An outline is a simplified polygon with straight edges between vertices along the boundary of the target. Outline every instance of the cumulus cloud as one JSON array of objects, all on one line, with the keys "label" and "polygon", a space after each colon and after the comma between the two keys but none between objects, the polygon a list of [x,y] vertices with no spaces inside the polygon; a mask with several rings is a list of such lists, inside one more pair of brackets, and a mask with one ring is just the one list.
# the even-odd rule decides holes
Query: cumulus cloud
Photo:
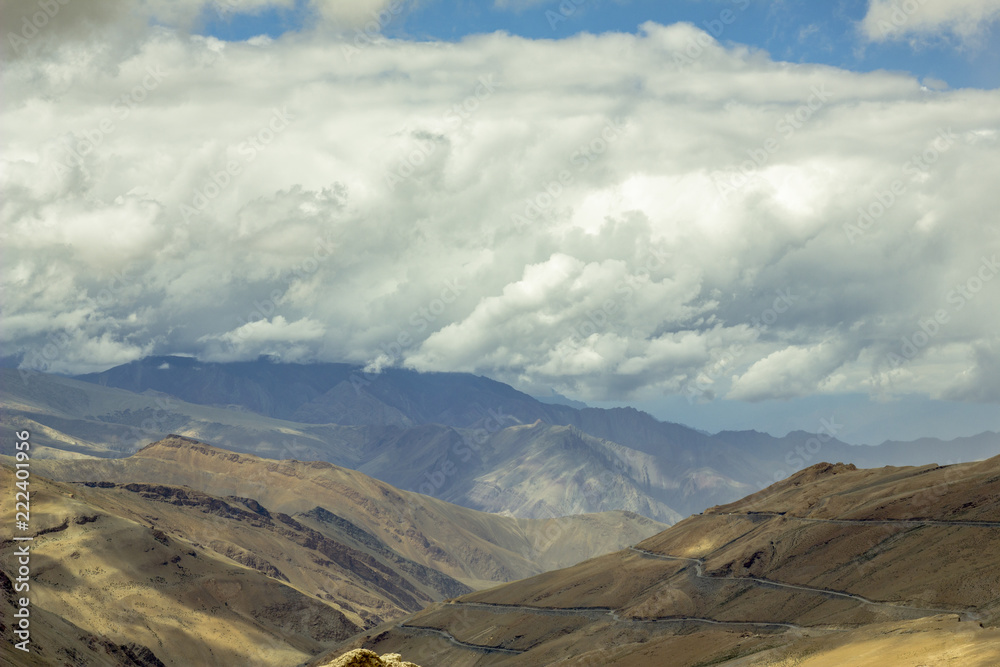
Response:
[{"label": "cumulus cloud", "polygon": [[852,352],[845,346],[824,342],[813,345],[793,345],[774,352],[754,364],[734,381],[728,397],[735,400],[758,400],[774,398],[791,398],[811,394],[823,389],[823,385],[834,380],[832,373],[846,362],[844,355]]},{"label": "cumulus cloud", "polygon": [[307,318],[303,318],[294,322],[289,322],[280,314],[270,319],[252,320],[231,331],[220,334],[210,334],[199,338],[198,342],[205,344],[203,356],[208,361],[233,361],[258,357],[265,354],[288,362],[309,361],[313,347],[309,344],[322,340],[326,327],[321,323]]},{"label": "cumulus cloud", "polygon": [[950,33],[966,40],[978,36],[989,29],[990,24],[1000,19],[1000,0],[910,0],[903,2],[896,0],[871,0],[866,14],[861,23],[861,29],[866,38],[872,41],[894,40],[908,37]]},{"label": "cumulus cloud", "polygon": [[996,393],[989,373],[1000,316],[994,307],[1000,280],[983,281],[983,256],[1000,251],[994,168],[1000,155],[1000,92],[932,91],[905,75],[782,63],[742,46],[724,47],[691,25],[644,25],[637,34],[582,35],[554,42],[493,33],[450,44],[388,40],[361,43],[312,32],[234,44],[145,23],[119,49],[94,59],[88,38],[20,59],[0,75],[6,97],[2,159],[2,344],[32,368],[71,372],[114,364],[149,353],[187,353],[215,359],[278,357],[485,373],[527,389],[550,388],[594,399],[696,392],[752,400],[835,392],[954,394],[976,401]]},{"label": "cumulus cloud", "polygon": [[945,395],[950,400],[990,403],[1000,402],[1000,337],[995,337],[991,340],[987,340],[977,344],[972,358],[965,369],[954,379]]}]

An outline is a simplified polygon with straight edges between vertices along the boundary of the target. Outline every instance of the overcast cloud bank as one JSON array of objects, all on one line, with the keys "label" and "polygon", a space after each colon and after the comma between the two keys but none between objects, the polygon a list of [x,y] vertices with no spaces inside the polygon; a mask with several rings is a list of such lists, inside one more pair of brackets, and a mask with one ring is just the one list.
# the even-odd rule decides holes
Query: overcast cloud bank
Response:
[{"label": "overcast cloud bank", "polygon": [[[722,44],[692,25],[643,25],[637,34],[583,35],[556,41],[530,40],[498,33],[450,43],[373,40],[354,53],[351,30],[390,3],[370,2],[359,15],[330,15],[316,31],[233,44],[186,33],[203,3],[151,3],[163,26],[111,3],[67,3],[24,44],[4,39],[9,61],[0,79],[5,92],[2,182],[3,345],[28,367],[57,372],[95,371],[151,353],[191,353],[210,360],[250,359],[266,353],[291,361],[328,360],[481,373],[544,394],[550,389],[593,400],[673,394],[748,400],[862,392],[881,398],[907,394],[980,402],[1000,401],[1000,281],[987,276],[1000,254],[996,173],[1000,173],[1000,91],[930,91],[908,75],[776,62],[763,52]],[[929,20],[968,35],[959,4],[974,18],[995,11],[994,2],[956,3],[948,15],[915,14],[905,30],[920,30]],[[864,29],[886,8],[874,2]]]}]

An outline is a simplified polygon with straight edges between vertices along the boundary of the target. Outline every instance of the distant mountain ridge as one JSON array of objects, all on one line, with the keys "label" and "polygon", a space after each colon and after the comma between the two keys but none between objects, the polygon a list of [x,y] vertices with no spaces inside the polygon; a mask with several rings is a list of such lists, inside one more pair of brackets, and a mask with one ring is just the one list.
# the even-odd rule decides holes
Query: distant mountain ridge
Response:
[{"label": "distant mountain ridge", "polygon": [[[524,516],[550,516],[581,511],[602,511],[611,507],[644,513],[658,520],[671,522],[708,504],[729,500],[771,481],[768,468],[725,443],[682,425],[663,422],[632,408],[596,409],[544,403],[490,378],[458,373],[421,373],[393,368],[374,375],[347,364],[278,364],[267,361],[206,364],[190,358],[152,357],[77,379],[136,392],[157,391],[189,401],[218,407],[236,405],[263,415],[305,423],[404,429],[380,434],[379,444],[352,462],[329,452],[314,452],[317,457],[359,469],[401,487],[418,490],[479,509],[514,512]],[[506,429],[539,423],[576,428],[583,437],[609,441],[621,447],[594,445],[583,449],[583,469],[571,460],[550,467],[557,479],[538,479],[537,488],[568,484],[574,488],[557,504],[524,497],[523,489],[487,490],[499,477],[524,481],[538,468],[513,470],[518,460],[537,459],[547,444],[536,440],[532,455],[510,449],[509,444],[532,445],[503,434]],[[388,445],[394,454],[378,454],[373,461],[368,455]],[[553,430],[537,429],[540,438],[556,437]],[[462,483],[450,469],[459,469],[468,480]],[[397,466],[401,456],[413,465]],[[603,488],[600,497],[587,489]],[[495,447],[497,437],[508,445]]]},{"label": "distant mountain ridge", "polygon": [[571,399],[558,393],[553,390],[551,394],[547,396],[540,396],[536,395],[532,397],[543,403],[550,404],[563,405],[577,409],[584,409],[592,407],[581,401]]},{"label": "distant mountain ridge", "polygon": [[539,518],[618,509],[635,512],[666,523],[740,497],[821,460],[853,462],[864,467],[976,460],[1000,453],[1000,434],[987,433],[950,442],[889,443],[884,447],[852,446],[837,440],[835,424],[825,433],[794,432],[780,438],[752,431],[729,431],[712,435],[678,424],[663,422],[632,408],[597,409],[543,403],[503,383],[466,373],[417,373],[393,368],[374,375],[347,364],[286,364],[269,361],[214,363],[183,357],[153,357],[74,379],[38,374],[25,384],[16,379],[18,372],[3,368],[3,429],[18,423],[37,428],[53,455],[122,456],[168,433],[178,433],[229,449],[277,459],[322,460],[361,471],[394,485],[476,509]]}]

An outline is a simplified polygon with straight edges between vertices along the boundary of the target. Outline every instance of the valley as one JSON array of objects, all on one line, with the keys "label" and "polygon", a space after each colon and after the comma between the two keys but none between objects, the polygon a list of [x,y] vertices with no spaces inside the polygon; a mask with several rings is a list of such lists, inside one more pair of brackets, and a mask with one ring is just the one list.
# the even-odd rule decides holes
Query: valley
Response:
[{"label": "valley", "polygon": [[[204,365],[174,357],[148,359],[83,379],[2,369],[2,428],[33,431],[32,471],[41,497],[35,635],[51,648],[31,665],[56,657],[96,664],[185,664],[321,665],[352,647],[399,654],[417,665],[656,664],[667,651],[681,665],[823,664],[852,643],[887,651],[902,635],[990,665],[1000,596],[998,487],[1000,435],[988,433],[947,443],[924,441],[867,447],[844,444],[828,434],[791,433],[781,438],[753,432],[703,433],[629,409],[604,410],[544,403],[483,377],[393,371],[357,382],[358,368],[330,365],[320,370],[270,362]],[[852,462],[805,465],[812,452]],[[921,465],[865,468],[861,464],[900,460]],[[978,463],[928,464],[945,450],[949,461],[986,459]],[[770,484],[792,462],[803,468]],[[0,559],[10,558],[14,544],[0,544]]]},{"label": "valley", "polygon": [[[411,659],[460,665],[655,664],[668,654],[676,665],[830,664],[850,646],[866,646],[872,659],[882,651],[898,649],[898,636],[911,636],[913,662],[901,658],[891,664],[920,665],[933,656],[984,667],[999,659],[1000,613],[1000,456],[980,463],[872,470],[821,463],[731,505],[714,507],[632,547],[561,570],[434,605],[403,621],[354,639],[351,644],[405,651]],[[854,654],[849,664],[878,664]]]}]

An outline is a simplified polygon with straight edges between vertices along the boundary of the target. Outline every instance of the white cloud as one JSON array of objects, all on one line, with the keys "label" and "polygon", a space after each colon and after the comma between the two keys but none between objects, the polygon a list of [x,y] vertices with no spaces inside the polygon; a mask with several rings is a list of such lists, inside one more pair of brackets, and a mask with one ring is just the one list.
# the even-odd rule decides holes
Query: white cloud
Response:
[{"label": "white cloud", "polygon": [[[845,391],[955,393],[977,401],[997,398],[988,374],[975,371],[995,358],[996,280],[958,309],[948,293],[975,275],[984,253],[1000,252],[994,167],[1000,155],[1000,92],[967,90],[928,93],[910,76],[773,62],[764,54],[710,42],[699,58],[678,69],[676,56],[706,37],[691,25],[645,25],[639,34],[582,35],[555,42],[489,34],[450,44],[385,40],[345,56],[340,39],[311,32],[251,43],[227,43],[138,24],[113,50],[83,37],[20,58],[0,74],[6,97],[0,178],[3,262],[1,339],[6,349],[53,371],[108,365],[152,351],[247,359],[261,354],[485,373],[516,383],[598,398],[683,392],[698,380],[717,395],[756,399]],[[898,369],[888,362],[925,319],[945,308],[950,321]],[[40,356],[50,334],[66,341],[52,358]]]},{"label": "white cloud", "polygon": [[997,402],[1000,395],[1000,335],[978,343],[974,346],[972,355],[964,357],[968,364],[953,380],[945,393],[945,397],[952,400],[990,403]]},{"label": "white cloud", "polygon": [[735,400],[758,400],[774,398],[791,398],[811,394],[823,389],[823,384],[832,379],[833,372],[848,360],[843,356],[851,351],[844,346],[823,342],[814,345],[804,346],[790,346],[772,353],[754,364],[741,376],[735,379],[728,397]]},{"label": "white cloud", "polygon": [[989,26],[1000,18],[1000,0],[908,0],[904,2],[897,0],[871,0],[866,14],[861,24],[863,34],[871,41],[893,40],[915,35],[921,36],[950,33],[967,40],[989,30]]},{"label": "white cloud", "polygon": [[294,322],[288,322],[281,314],[270,319],[253,319],[231,331],[220,334],[212,334],[204,336],[197,341],[206,345],[203,357],[215,361],[230,361],[256,357],[266,354],[279,357],[283,360],[293,362],[309,358],[312,348],[307,344],[322,340],[325,330],[324,324],[305,317]]}]

